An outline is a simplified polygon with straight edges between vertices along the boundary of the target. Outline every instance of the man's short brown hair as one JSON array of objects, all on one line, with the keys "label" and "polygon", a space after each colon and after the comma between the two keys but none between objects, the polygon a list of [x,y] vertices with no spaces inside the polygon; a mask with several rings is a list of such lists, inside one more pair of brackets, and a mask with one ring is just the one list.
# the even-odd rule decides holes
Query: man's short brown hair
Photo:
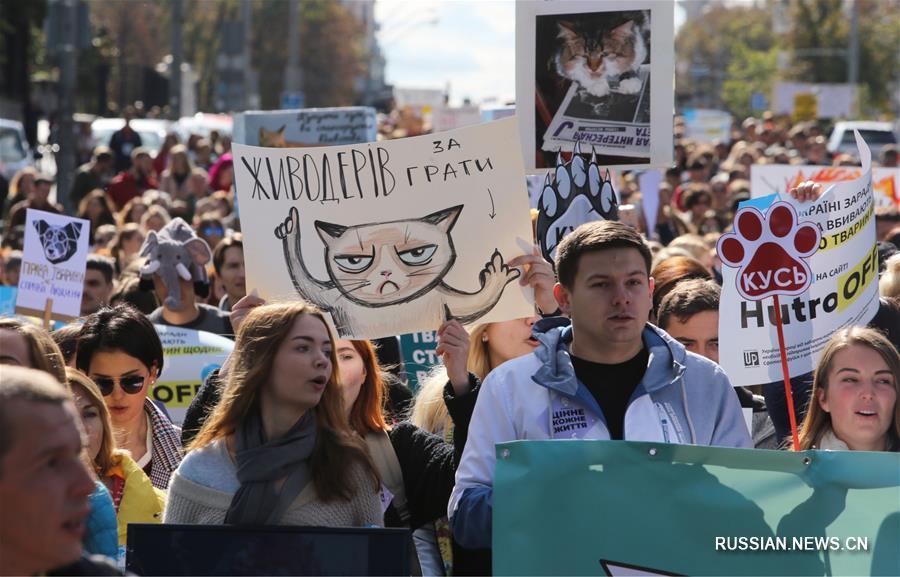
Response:
[{"label": "man's short brown hair", "polygon": [[712,311],[718,312],[719,308],[721,287],[712,280],[690,279],[679,282],[665,297],[660,304],[657,317],[658,326],[664,330],[668,327],[673,317],[677,318],[681,323],[685,323],[693,316],[701,312]]},{"label": "man's short brown hair", "polygon": [[581,225],[564,237],[557,248],[556,259],[556,268],[560,284],[570,290],[573,286],[577,273],[578,263],[582,255],[591,252],[621,248],[632,248],[638,250],[645,262],[648,276],[652,259],[651,251],[640,234],[631,227],[616,221],[594,221]]},{"label": "man's short brown hair", "polygon": [[[11,403],[15,401],[25,401],[61,405],[72,400],[68,389],[48,373],[34,369],[15,366],[4,365],[0,371],[0,465],[16,440],[12,425],[11,412]],[[0,467],[0,476],[3,472]]]},{"label": "man's short brown hair", "polygon": [[213,252],[213,264],[215,272],[217,276],[221,276],[221,268],[224,263],[225,253],[229,248],[236,247],[243,253],[242,233],[236,233],[226,237],[217,244]]}]

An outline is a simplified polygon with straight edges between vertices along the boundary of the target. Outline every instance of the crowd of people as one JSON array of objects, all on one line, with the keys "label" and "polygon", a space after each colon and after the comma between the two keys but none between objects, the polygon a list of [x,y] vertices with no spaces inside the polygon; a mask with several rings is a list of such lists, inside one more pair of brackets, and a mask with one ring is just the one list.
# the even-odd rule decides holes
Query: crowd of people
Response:
[{"label": "crowd of people", "polygon": [[[229,139],[192,137],[182,145],[173,134],[154,156],[127,123],[78,170],[68,194],[80,217],[91,221],[91,241],[79,320],[49,332],[27,319],[0,318],[1,364],[0,401],[0,573],[116,574],[116,565],[83,554],[103,554],[123,566],[128,523],[409,527],[413,532],[415,562],[423,575],[482,575],[491,573],[492,495],[496,443],[520,439],[602,439],[651,441],[772,450],[789,448],[790,428],[782,382],[736,388],[718,363],[721,265],[715,254],[716,241],[729,227],[739,203],[750,198],[749,171],[754,164],[856,164],[859,160],[843,154],[831,157],[816,123],[794,124],[768,114],[736,125],[730,141],[704,145],[683,138],[683,124],[676,118],[675,166],[666,171],[655,225],[606,221],[584,224],[561,240],[554,264],[535,254],[520,255],[508,264],[523,270],[519,282],[535,290],[533,317],[466,327],[452,319],[437,327],[441,362],[413,395],[402,382],[397,340],[337,340],[321,311],[306,302],[268,303],[247,291]],[[880,309],[869,326],[854,326],[835,332],[814,372],[793,382],[802,449],[900,452],[900,214],[896,205],[875,211],[880,268]],[[203,330],[236,340],[227,362],[207,377],[179,428],[151,393],[166,361],[155,324]],[[5,207],[0,284],[17,286],[26,208],[64,212],[49,200],[53,178],[25,168],[12,179]],[[626,170],[617,186],[622,204],[641,206],[640,180]],[[878,165],[898,167],[897,149],[889,146],[877,152]],[[808,182],[792,192],[799,197],[815,197],[822,188]],[[176,265],[165,257],[173,250],[184,256]],[[749,430],[741,408],[754,412]]]}]

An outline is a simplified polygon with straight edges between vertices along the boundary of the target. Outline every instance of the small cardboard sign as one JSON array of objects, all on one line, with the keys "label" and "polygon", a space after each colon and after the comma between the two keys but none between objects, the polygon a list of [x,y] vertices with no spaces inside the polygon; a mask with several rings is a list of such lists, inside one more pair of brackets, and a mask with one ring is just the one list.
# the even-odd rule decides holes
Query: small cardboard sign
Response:
[{"label": "small cardboard sign", "polygon": [[16,313],[56,320],[68,321],[80,316],[80,312],[87,255],[89,251],[90,221],[27,208],[26,217],[24,246],[16,304]]},{"label": "small cardboard sign", "polygon": [[234,119],[234,142],[258,146],[280,148],[310,147],[367,142],[374,141],[377,135],[377,125],[375,109],[367,107],[341,107],[337,108],[319,108],[271,111],[248,111],[237,114]]}]

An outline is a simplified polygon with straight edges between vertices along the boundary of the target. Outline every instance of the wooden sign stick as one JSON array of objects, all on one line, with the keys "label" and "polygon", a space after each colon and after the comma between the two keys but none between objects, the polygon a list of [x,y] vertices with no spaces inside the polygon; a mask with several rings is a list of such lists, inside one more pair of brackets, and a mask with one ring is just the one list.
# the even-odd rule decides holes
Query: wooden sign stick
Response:
[{"label": "wooden sign stick", "polygon": [[51,314],[52,314],[53,298],[48,298],[45,303],[45,306],[43,316],[43,322],[45,330],[49,333],[50,331]]}]

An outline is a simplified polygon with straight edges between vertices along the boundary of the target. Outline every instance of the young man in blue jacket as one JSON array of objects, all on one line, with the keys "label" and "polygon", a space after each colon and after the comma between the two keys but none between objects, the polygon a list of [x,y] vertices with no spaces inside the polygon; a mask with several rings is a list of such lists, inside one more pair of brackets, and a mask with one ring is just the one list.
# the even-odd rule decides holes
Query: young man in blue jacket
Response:
[{"label": "young man in blue jacket", "polygon": [[718,364],[689,352],[665,332],[647,322],[652,305],[653,280],[649,275],[651,257],[649,249],[637,231],[618,222],[601,221],[582,225],[567,235],[558,246],[556,264],[559,280],[554,290],[562,312],[571,317],[546,319],[535,325],[534,334],[541,344],[533,353],[510,361],[494,369],[485,379],[475,409],[448,510],[455,539],[465,547],[484,548],[491,546],[492,491],[496,443],[522,439],[611,439],[752,448],[751,441],[733,387]]}]

